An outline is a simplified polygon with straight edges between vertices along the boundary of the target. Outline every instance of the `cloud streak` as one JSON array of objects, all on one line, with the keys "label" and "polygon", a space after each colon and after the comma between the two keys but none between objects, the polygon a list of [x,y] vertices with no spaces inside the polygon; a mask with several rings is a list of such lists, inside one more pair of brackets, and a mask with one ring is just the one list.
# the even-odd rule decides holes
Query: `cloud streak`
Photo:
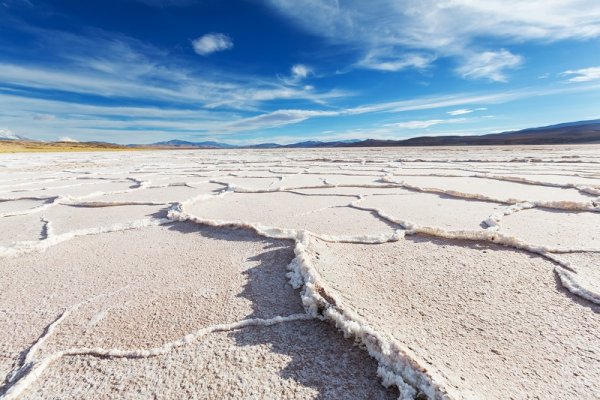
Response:
[{"label": "cloud streak", "polygon": [[481,107],[480,108],[470,109],[460,109],[448,111],[447,114],[454,116],[469,114],[478,111],[483,111],[487,110],[487,108]]},{"label": "cloud streak", "polygon": [[459,123],[467,120],[464,118],[455,118],[453,119],[443,119],[421,120],[416,120],[397,123],[389,124],[385,124],[384,127],[407,129],[423,129],[428,128],[432,126],[443,124],[454,123]]},{"label": "cloud streak", "polygon": [[357,64],[359,67],[376,70],[392,72],[395,72],[410,68],[422,70],[427,68],[436,60],[436,56],[430,54],[420,53],[411,53],[400,55],[390,55],[385,51],[379,50],[377,51],[371,51],[361,60]]},{"label": "cloud streak", "polygon": [[[146,143],[170,139],[174,136],[187,139],[229,137],[247,134],[255,136],[262,131],[297,124],[316,118],[351,118],[355,116],[381,114],[395,115],[399,113],[440,109],[478,104],[499,104],[521,99],[580,92],[600,89],[599,85],[593,86],[563,85],[555,88],[539,89],[526,89],[493,93],[471,94],[467,93],[375,103],[336,109],[281,109],[248,115],[224,111],[209,110],[198,108],[159,108],[151,106],[126,107],[120,106],[102,106],[55,100],[28,98],[17,95],[0,93],[0,103],[2,110],[0,124],[13,133],[28,137],[50,140],[56,139],[58,131],[63,135],[88,140],[107,140],[122,143]],[[413,120],[387,125],[374,129],[361,128],[349,132],[346,138],[390,136],[399,134],[398,129],[422,129],[446,123],[464,122],[464,118],[433,118],[429,120]],[[460,115],[484,109],[480,107],[445,111],[450,114]],[[51,116],[39,119],[39,115]]]},{"label": "cloud streak", "polygon": [[587,68],[573,70],[568,70],[562,73],[563,76],[569,76],[568,81],[571,82],[588,82],[596,80],[600,80],[600,67],[591,67]]}]

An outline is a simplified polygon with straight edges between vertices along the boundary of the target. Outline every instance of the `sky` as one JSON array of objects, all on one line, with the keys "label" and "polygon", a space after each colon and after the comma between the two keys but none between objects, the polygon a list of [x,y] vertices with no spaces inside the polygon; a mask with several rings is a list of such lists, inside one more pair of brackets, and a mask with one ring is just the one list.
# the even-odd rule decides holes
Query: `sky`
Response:
[{"label": "sky", "polygon": [[223,0],[64,0],[60,1],[0,0],[0,137],[17,135],[38,140],[104,141],[124,144],[151,143],[174,139],[193,141],[214,140],[237,145],[267,142],[290,143],[308,140],[400,139],[417,136],[484,134],[573,121],[600,118],[600,0]]}]

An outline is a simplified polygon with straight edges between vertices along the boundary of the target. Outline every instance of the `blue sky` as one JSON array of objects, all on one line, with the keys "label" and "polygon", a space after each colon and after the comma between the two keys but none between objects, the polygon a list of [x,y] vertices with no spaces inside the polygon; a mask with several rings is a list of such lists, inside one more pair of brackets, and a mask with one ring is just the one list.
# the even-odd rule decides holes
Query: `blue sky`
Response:
[{"label": "blue sky", "polygon": [[376,138],[395,139],[426,135],[488,133],[570,121],[600,118],[600,2],[596,0],[368,0],[238,0],[64,0],[60,1],[0,0],[0,136],[18,135],[41,140],[68,138],[81,141],[98,140],[120,143],[148,143],[172,139],[199,141],[214,140],[238,144],[245,143]]}]

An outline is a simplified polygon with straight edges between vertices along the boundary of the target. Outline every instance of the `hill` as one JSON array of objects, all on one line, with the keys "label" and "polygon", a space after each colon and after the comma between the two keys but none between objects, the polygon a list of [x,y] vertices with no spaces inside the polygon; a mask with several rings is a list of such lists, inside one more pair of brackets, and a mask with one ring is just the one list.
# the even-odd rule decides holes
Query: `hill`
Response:
[{"label": "hill", "polygon": [[306,141],[285,145],[274,143],[266,143],[244,146],[238,146],[214,141],[194,142],[175,140],[155,143],[148,146],[160,148],[214,149],[249,148],[259,149],[278,148],[306,148],[341,147],[384,147],[407,146],[452,146],[485,145],[527,145],[600,143],[600,120],[591,120],[589,121],[580,121],[514,131],[482,135],[464,136],[455,135],[447,136],[423,136],[400,140],[380,140],[376,139],[335,141]]},{"label": "hill", "polygon": [[406,146],[444,146],[479,145],[530,145],[553,144],[571,144],[600,143],[600,120],[592,120],[590,121],[581,121],[527,129],[516,131],[474,136],[429,136],[417,137],[404,140],[375,140],[371,139],[351,144],[347,146],[367,147]]}]

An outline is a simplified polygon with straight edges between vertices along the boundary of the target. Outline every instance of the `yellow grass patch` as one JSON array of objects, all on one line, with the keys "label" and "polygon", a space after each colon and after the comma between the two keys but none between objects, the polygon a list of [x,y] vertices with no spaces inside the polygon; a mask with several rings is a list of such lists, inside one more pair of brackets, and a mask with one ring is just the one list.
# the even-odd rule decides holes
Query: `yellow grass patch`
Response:
[{"label": "yellow grass patch", "polygon": [[133,147],[135,148],[120,145],[105,143],[95,143],[59,142],[45,142],[23,141],[0,141],[0,153],[42,152],[74,152],[97,151],[121,151],[144,150],[150,149],[151,148]]}]

